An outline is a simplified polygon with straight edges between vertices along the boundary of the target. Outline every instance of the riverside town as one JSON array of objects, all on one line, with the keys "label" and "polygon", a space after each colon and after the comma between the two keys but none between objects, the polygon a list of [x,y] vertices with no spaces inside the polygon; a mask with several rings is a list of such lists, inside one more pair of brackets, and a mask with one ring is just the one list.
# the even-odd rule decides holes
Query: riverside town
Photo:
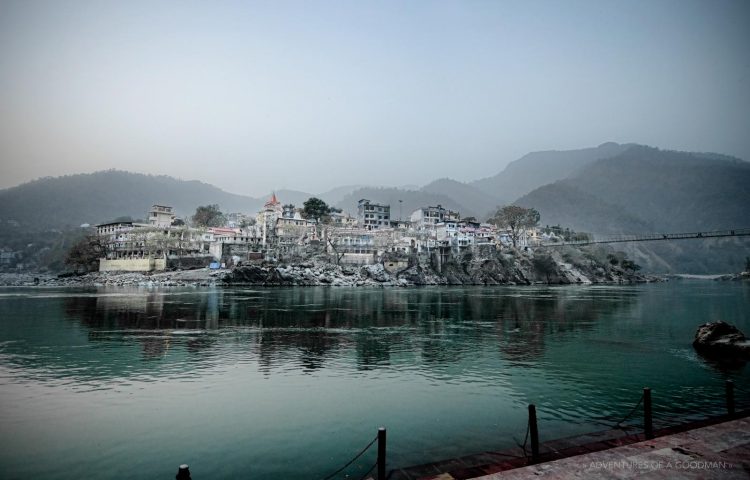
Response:
[{"label": "riverside town", "polygon": [[243,1],[167,0],[0,0],[0,480],[665,480],[748,480],[750,474],[750,0],[531,0],[323,0]]},{"label": "riverside town", "polygon": [[[256,214],[222,213],[217,205],[199,206],[194,215],[178,218],[171,206],[154,204],[146,214],[147,221],[124,219],[81,228],[92,232],[71,247],[65,261],[75,274],[57,278],[35,275],[36,283],[102,283],[213,284],[219,281],[227,284],[360,286],[369,285],[467,285],[552,283],[556,284],[651,281],[656,278],[638,274],[640,267],[609,246],[577,247],[590,240],[591,236],[558,227],[539,227],[539,213],[532,208],[509,206],[499,208],[491,218],[483,222],[438,205],[420,207],[404,218],[393,218],[391,206],[364,199],[358,201],[356,215],[331,207],[313,196],[300,207],[284,203],[274,193]],[[147,277],[118,275],[126,272],[150,273]],[[29,281],[22,275],[17,281]]]}]

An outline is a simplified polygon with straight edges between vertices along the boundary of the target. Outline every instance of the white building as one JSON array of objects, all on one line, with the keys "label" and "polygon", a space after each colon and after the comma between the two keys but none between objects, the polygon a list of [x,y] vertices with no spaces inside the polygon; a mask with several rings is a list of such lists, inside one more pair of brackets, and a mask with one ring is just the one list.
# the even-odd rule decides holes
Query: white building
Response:
[{"label": "white building", "polygon": [[173,212],[173,206],[153,205],[148,213],[148,219],[149,225],[157,228],[170,227],[175,218],[175,214]]},{"label": "white building", "polygon": [[440,205],[435,206],[437,207],[429,206],[415,210],[411,215],[410,219],[414,228],[418,229],[431,228],[440,223],[447,222],[458,222],[460,219],[460,215],[458,212],[449,210],[444,208]]},{"label": "white building", "polygon": [[265,204],[263,208],[256,216],[256,223],[261,231],[261,244],[265,246],[270,243],[270,239],[275,235],[275,229],[277,220],[283,216],[284,208],[277,198],[274,192],[270,198]]}]

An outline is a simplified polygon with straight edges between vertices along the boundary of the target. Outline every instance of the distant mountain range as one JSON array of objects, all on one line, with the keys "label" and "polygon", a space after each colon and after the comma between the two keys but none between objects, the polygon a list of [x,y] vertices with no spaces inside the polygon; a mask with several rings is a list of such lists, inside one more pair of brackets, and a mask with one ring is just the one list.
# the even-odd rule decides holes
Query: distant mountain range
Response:
[{"label": "distant mountain range", "polygon": [[733,158],[707,154],[667,151],[641,146],[632,146],[618,155],[593,162],[564,179],[535,189],[517,200],[516,204],[538,208],[544,221],[566,225],[580,230],[598,233],[673,232],[714,230],[750,226],[750,163]]},{"label": "distant mountain range", "polygon": [[599,160],[616,156],[629,149],[635,144],[620,144],[609,142],[592,148],[564,151],[550,151],[532,152],[517,160],[512,162],[501,172],[491,177],[471,182],[471,186],[497,199],[500,204],[508,204],[536,188],[568,177],[574,174],[579,170]]},{"label": "distant mountain range", "polygon": [[[500,205],[514,203],[535,208],[541,212],[541,225],[561,225],[596,234],[696,231],[750,226],[750,163],[718,154],[666,151],[634,144],[605,143],[597,147],[577,150],[533,152],[511,163],[496,175],[465,184],[445,177],[421,187],[393,188],[351,185],[316,194],[292,190],[276,191],[279,201],[300,206],[309,197],[318,196],[330,204],[355,214],[359,198],[391,204],[392,218],[408,218],[415,209],[427,205],[440,205],[484,220]],[[219,204],[224,212],[256,213],[271,194],[258,198],[229,193],[206,183],[111,170],[93,173],[41,179],[0,191],[0,231],[15,223],[27,230],[65,229],[85,223],[96,224],[124,216],[143,218],[151,205],[156,203],[174,206],[178,216],[190,216],[198,205]],[[638,245],[638,254],[647,266],[662,271],[684,264],[693,247],[675,247]],[[733,240],[721,248],[731,256],[740,255],[749,242]],[[728,265],[737,259],[724,258],[722,265]],[[694,269],[710,268],[697,264]]]}]

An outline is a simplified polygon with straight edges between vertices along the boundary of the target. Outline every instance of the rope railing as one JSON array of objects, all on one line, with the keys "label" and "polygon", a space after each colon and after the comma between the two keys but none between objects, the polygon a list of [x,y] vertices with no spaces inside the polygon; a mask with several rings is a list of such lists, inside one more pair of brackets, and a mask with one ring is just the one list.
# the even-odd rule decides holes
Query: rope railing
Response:
[{"label": "rope railing", "polygon": [[529,460],[529,456],[526,449],[527,445],[530,428],[530,423],[527,419],[527,426],[523,444],[517,443],[517,444],[523,451],[524,456],[527,461]]},{"label": "rope railing", "polygon": [[371,472],[375,469],[378,463],[377,460],[361,478],[360,476],[360,480],[366,480],[366,479]]},{"label": "rope railing", "polygon": [[612,428],[622,430],[628,436],[632,435],[629,431],[630,427],[623,424],[631,418],[633,414],[637,411],[643,402],[645,396],[642,394],[639,399],[635,406],[631,409],[629,413],[614,425]]},{"label": "rope railing", "polygon": [[[369,443],[350,460],[340,468],[321,480],[331,480],[360,459],[377,441],[378,445],[377,460],[369,468],[359,480],[365,480],[377,468],[377,479],[388,480],[396,470],[391,470],[386,476],[386,428],[379,428],[378,433]],[[494,452],[512,458],[520,459],[524,457],[528,464],[538,463],[540,459],[539,446],[540,445],[535,404],[528,404],[528,418],[523,443],[516,441],[517,446],[522,450],[523,456]],[[625,423],[643,406],[643,433],[647,439],[654,438],[651,389],[646,387],[635,406],[619,421],[613,425],[605,422],[596,422],[614,429],[619,429],[625,432],[627,436],[631,436]],[[725,384],[726,418],[737,418],[738,414],[735,395],[738,390],[744,398],[746,394],[750,399],[750,390],[743,386],[737,387],[732,380],[726,380]],[[190,473],[187,465],[181,465],[176,478],[190,480]],[[748,415],[747,406],[743,400],[739,415]],[[531,456],[527,450],[529,440],[531,444]],[[661,431],[662,436],[666,431]]]},{"label": "rope railing", "polygon": [[615,424],[614,428],[622,428],[622,424],[630,418],[637,410],[643,401],[644,396],[642,394],[638,402],[624,418]]},{"label": "rope railing", "polygon": [[[364,454],[371,447],[378,441],[379,435],[376,435],[363,449],[348,462],[343,466],[334,472],[327,476],[322,479],[324,480],[330,480],[340,473],[352,464]],[[365,476],[365,477],[369,474],[372,469],[369,470]]]}]

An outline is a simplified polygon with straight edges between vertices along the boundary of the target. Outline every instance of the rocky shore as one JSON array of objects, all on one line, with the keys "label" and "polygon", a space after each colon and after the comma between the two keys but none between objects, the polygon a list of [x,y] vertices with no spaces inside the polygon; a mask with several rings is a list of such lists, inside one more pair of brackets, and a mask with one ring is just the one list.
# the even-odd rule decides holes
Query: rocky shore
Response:
[{"label": "rocky shore", "polygon": [[317,265],[312,264],[290,265],[259,265],[236,267],[223,278],[224,283],[230,285],[296,286],[391,286],[470,285],[594,284],[607,283],[640,283],[658,281],[655,277],[614,269],[608,270],[597,268],[585,271],[570,264],[557,263],[552,273],[540,272],[529,262],[513,262],[506,264],[498,260],[485,259],[464,264],[445,264],[440,273],[425,265],[414,265],[398,270],[388,269],[382,264],[359,266],[339,266],[331,264]]},{"label": "rocky shore", "polygon": [[81,275],[57,275],[45,273],[0,273],[0,286],[73,287],[122,287],[126,286],[145,287],[167,287],[208,286],[222,284],[222,279],[230,271],[226,270],[220,271],[205,269],[163,272],[92,272]]},{"label": "rocky shore", "polygon": [[380,264],[357,266],[318,262],[291,264],[266,263],[242,266],[227,270],[214,270],[204,269],[142,273],[124,272],[94,272],[81,275],[58,276],[47,274],[0,274],[0,286],[127,286],[166,287],[226,285],[285,286],[386,286],[399,287],[433,285],[499,285],[637,283],[659,281],[657,277],[645,275],[607,263],[591,261],[574,262],[556,252],[540,260],[532,255],[516,252],[512,254],[500,254],[483,257],[466,256],[459,261],[449,261],[437,268],[430,263],[425,264],[414,261],[402,263],[397,267]]},{"label": "rocky shore", "polygon": [[744,271],[746,272],[739,272],[741,273],[722,275],[717,277],[716,280],[721,281],[750,281],[750,272]]}]

